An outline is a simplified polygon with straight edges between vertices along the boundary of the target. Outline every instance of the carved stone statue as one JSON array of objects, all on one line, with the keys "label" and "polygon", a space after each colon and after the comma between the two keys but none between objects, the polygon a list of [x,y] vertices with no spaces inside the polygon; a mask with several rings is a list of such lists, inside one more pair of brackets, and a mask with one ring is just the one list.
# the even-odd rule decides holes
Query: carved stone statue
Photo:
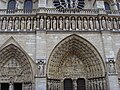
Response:
[{"label": "carved stone statue", "polygon": [[78,29],[81,30],[82,28],[82,22],[80,18],[79,17],[77,22],[78,26]]},{"label": "carved stone statue", "polygon": [[41,16],[40,23],[40,29],[43,29],[44,27],[44,20]]},{"label": "carved stone statue", "polygon": [[40,76],[44,76],[45,72],[44,74],[45,66],[46,63],[43,61],[41,60],[37,63],[39,64],[38,69],[39,67],[39,74]]},{"label": "carved stone statue", "polygon": [[36,19],[34,19],[33,28],[34,29],[38,28],[37,27],[37,23]]},{"label": "carved stone statue", "polygon": [[115,64],[113,60],[110,60],[109,63],[109,73],[116,73],[115,66]]},{"label": "carved stone statue", "polygon": [[104,17],[101,22],[102,27],[102,31],[104,29],[105,31],[106,27],[106,22]]},{"label": "carved stone statue", "polygon": [[113,19],[113,25],[114,29],[117,29],[117,23],[115,19]]},{"label": "carved stone statue", "polygon": [[14,90],[13,85],[13,83],[10,83],[9,86],[9,90]]},{"label": "carved stone statue", "polygon": [[46,29],[50,29],[50,25],[51,25],[50,21],[49,17],[46,22],[46,26],[47,24]]},{"label": "carved stone statue", "polygon": [[65,29],[68,30],[69,28],[69,22],[68,18],[66,18],[65,23]]},{"label": "carved stone statue", "polygon": [[28,18],[27,23],[27,29],[30,30],[31,28],[31,22],[30,18]]},{"label": "carved stone statue", "polygon": [[53,29],[56,30],[57,22],[55,18],[53,20]]},{"label": "carved stone statue", "polygon": [[110,19],[109,19],[107,23],[107,27],[109,31],[110,30],[112,29],[112,23]]},{"label": "carved stone statue", "polygon": [[19,22],[18,18],[16,18],[15,23],[15,30],[19,29]]},{"label": "carved stone statue", "polygon": [[97,17],[95,20],[95,29],[97,29],[98,31],[99,27],[99,23]]},{"label": "carved stone statue", "polygon": [[59,29],[62,30],[63,28],[63,22],[62,18],[60,18],[59,23]]},{"label": "carved stone statue", "polygon": [[21,23],[21,30],[24,30],[25,28],[25,22],[24,18],[22,18]]},{"label": "carved stone statue", "polygon": [[74,17],[71,22],[72,26],[71,24],[71,29],[74,30],[76,29],[75,23],[76,24]]},{"label": "carved stone statue", "polygon": [[89,27],[92,31],[93,29],[94,25],[93,27],[93,21],[91,17],[89,23]]},{"label": "carved stone statue", "polygon": [[11,18],[10,17],[8,24],[8,29],[12,29],[13,27],[13,22]]},{"label": "carved stone statue", "polygon": [[2,29],[6,29],[6,22],[5,18],[3,18],[2,27]]},{"label": "carved stone statue", "polygon": [[16,0],[16,9],[19,9],[19,2],[20,1]]},{"label": "carved stone statue", "polygon": [[84,18],[84,24],[83,22],[84,28],[86,31],[88,28],[88,23],[86,18]]}]

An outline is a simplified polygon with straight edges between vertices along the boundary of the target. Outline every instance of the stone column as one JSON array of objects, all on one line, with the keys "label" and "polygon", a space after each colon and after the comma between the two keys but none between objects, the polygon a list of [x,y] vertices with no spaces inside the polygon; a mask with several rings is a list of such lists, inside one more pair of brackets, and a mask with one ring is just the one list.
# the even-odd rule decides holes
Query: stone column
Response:
[{"label": "stone column", "polygon": [[[112,39],[111,32],[109,31],[101,31],[102,36],[101,34],[102,38],[101,36],[102,39],[103,47],[104,47],[103,49],[104,55],[104,59],[106,63],[107,61],[108,63],[109,59],[113,59],[114,61],[114,56],[115,58],[113,49],[112,45],[113,47],[112,43]],[[107,71],[106,75],[107,81],[107,90],[119,90],[118,77],[114,70],[114,68],[113,63],[111,64],[109,64],[109,68],[107,67],[108,68]]]}]

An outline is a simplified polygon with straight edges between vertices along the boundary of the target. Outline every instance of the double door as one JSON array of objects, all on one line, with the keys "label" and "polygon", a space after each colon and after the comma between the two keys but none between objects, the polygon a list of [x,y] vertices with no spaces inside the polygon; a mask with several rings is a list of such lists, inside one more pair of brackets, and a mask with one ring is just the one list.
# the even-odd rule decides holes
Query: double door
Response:
[{"label": "double door", "polygon": [[[9,90],[10,88],[10,84],[8,83],[1,83],[1,87],[0,90]],[[13,86],[13,90],[22,90],[22,83],[14,83]]]}]

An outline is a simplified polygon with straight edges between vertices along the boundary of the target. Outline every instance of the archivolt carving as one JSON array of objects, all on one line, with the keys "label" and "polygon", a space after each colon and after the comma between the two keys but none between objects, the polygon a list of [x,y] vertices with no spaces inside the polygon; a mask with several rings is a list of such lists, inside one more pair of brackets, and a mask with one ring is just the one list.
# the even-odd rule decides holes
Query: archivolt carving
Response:
[{"label": "archivolt carving", "polygon": [[61,79],[66,77],[72,78],[89,77],[87,78],[103,77],[105,75],[104,66],[104,65],[100,56],[96,49],[87,41],[80,37],[76,35],[71,35],[59,43],[53,51],[49,59],[48,64],[47,72],[48,78],[57,79]]},{"label": "archivolt carving", "polygon": [[1,50],[0,51],[0,81],[2,82],[11,80],[9,79],[12,78],[13,80],[13,82],[31,82],[32,80],[32,71],[30,63],[28,60],[28,59],[25,55],[19,48],[12,44],[9,45]]}]

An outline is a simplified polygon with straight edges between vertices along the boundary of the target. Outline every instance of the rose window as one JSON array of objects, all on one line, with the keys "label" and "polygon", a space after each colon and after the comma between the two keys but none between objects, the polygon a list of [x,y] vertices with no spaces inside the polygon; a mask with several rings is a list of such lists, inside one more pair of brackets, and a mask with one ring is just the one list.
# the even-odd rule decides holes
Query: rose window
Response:
[{"label": "rose window", "polygon": [[84,1],[85,0],[54,0],[53,2],[55,7],[58,9],[69,8],[74,8],[83,9],[85,4]]}]

